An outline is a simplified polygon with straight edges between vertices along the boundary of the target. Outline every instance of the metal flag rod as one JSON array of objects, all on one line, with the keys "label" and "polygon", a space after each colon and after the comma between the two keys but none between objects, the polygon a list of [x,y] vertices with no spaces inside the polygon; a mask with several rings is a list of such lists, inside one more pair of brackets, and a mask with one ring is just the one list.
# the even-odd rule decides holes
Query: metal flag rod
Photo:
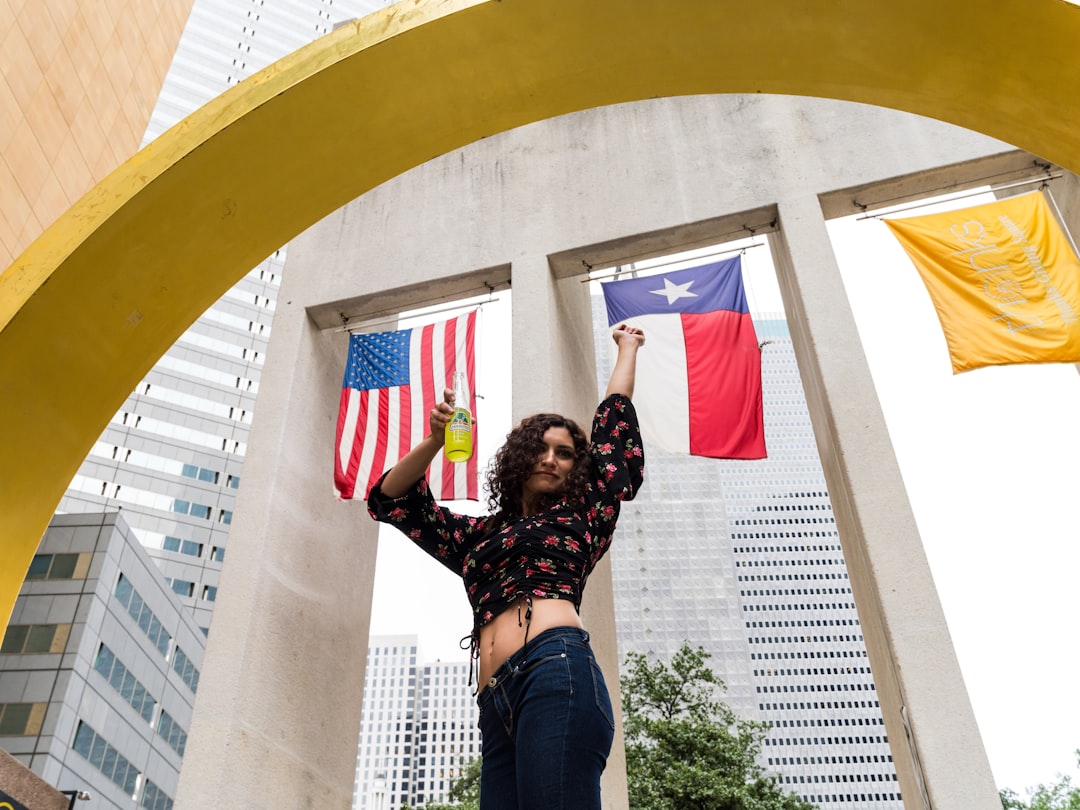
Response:
[{"label": "metal flag rod", "polygon": [[736,253],[742,253],[751,248],[765,246],[766,242],[755,242],[750,244],[690,258],[674,259],[656,264],[651,264],[645,267],[631,267],[627,270],[620,269],[624,266],[619,265],[609,272],[597,275],[589,274],[580,281],[584,283],[610,278],[630,272],[642,272],[651,271],[677,264],[715,258]]},{"label": "metal flag rod", "polygon": [[890,208],[886,210],[873,213],[865,213],[856,217],[856,221],[868,219],[881,219],[886,216],[951,201],[964,199],[986,193],[1040,183],[1045,184],[1051,180],[1060,178],[1062,173],[1044,175],[1036,178],[990,187],[989,190],[983,189],[975,190],[943,199],[939,198],[934,200],[914,203],[909,205]]},{"label": "metal flag rod", "polygon": [[[404,318],[425,317],[455,310],[482,309],[483,305],[493,301],[495,292],[500,288],[500,284],[488,285],[488,292],[485,299],[477,301],[478,296],[446,303],[445,305],[426,310],[422,313],[414,315],[408,315]],[[354,332],[375,326],[388,325],[397,325],[403,318],[402,312],[369,320],[351,322],[347,316],[342,315],[342,324],[333,329],[337,332]],[[423,304],[413,306],[412,310],[423,309]],[[505,286],[509,288],[509,282]]]}]

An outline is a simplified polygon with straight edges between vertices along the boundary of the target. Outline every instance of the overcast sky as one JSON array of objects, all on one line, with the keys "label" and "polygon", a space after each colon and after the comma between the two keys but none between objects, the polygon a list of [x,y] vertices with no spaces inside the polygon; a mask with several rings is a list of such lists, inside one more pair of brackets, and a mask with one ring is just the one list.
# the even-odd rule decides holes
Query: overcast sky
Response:
[{"label": "overcast sky", "polygon": [[[1076,776],[1074,750],[1080,746],[1080,699],[1075,684],[1080,668],[1076,624],[1080,547],[1073,505],[1080,494],[1080,419],[1080,375],[1073,365],[1033,365],[987,368],[953,376],[942,332],[928,295],[909,260],[879,220],[850,218],[829,224],[835,250],[889,430],[997,784],[1018,790],[1056,779],[1060,772]],[[457,641],[472,628],[461,581],[394,533],[381,537],[372,632],[418,634],[424,658],[467,660]],[[506,298],[483,308],[480,383],[488,397],[480,406],[482,460],[510,428],[508,397],[484,380],[502,379],[510,308]],[[768,249],[749,249],[743,262],[751,311],[782,311]],[[986,201],[972,197],[949,205],[954,208]],[[422,592],[414,585],[419,572],[425,574]]]}]

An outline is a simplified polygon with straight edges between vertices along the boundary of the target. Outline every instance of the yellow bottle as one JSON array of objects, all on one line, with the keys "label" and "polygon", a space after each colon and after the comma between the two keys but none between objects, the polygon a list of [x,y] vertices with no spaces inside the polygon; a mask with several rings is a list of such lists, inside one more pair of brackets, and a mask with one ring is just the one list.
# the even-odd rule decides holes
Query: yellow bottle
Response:
[{"label": "yellow bottle", "polygon": [[454,374],[453,386],[454,396],[454,413],[445,427],[444,440],[444,456],[452,462],[464,462],[469,460],[473,453],[473,422],[469,406],[469,397],[465,372],[459,371]]}]

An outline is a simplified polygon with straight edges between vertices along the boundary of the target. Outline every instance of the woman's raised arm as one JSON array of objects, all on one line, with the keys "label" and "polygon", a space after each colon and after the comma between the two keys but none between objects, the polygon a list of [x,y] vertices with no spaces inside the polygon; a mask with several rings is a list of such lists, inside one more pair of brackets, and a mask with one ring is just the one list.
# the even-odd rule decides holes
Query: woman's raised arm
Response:
[{"label": "woman's raised arm", "polygon": [[612,336],[618,347],[617,358],[605,394],[605,398],[615,394],[621,394],[632,399],[634,389],[636,370],[636,355],[639,348],[644,344],[645,336],[643,330],[621,324],[614,328]]},{"label": "woman's raised arm", "polygon": [[397,498],[403,495],[421,478],[444,444],[445,427],[453,413],[454,396],[451,389],[444,389],[444,400],[436,405],[429,413],[429,421],[430,433],[401,458],[387,474],[383,480],[380,488],[383,494],[390,498]]}]

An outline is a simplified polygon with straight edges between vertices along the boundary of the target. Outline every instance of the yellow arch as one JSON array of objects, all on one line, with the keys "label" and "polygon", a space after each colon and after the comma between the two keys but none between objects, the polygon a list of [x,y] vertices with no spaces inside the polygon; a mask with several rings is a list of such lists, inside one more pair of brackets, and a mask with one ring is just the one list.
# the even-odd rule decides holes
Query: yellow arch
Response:
[{"label": "yellow arch", "polygon": [[519,125],[587,108],[653,97],[709,93],[785,93],[865,102],[929,116],[986,133],[1080,172],[1080,50],[1080,10],[1062,0],[909,0],[905,3],[823,2],[811,14],[793,12],[787,0],[410,0],[349,25],[294,53],[211,102],[130,159],[58,220],[0,278],[0,419],[4,449],[0,465],[0,613],[6,620],[41,534],[88,449],[129,392],[185,328],[252,266],[314,222],[367,190],[433,157]]}]

